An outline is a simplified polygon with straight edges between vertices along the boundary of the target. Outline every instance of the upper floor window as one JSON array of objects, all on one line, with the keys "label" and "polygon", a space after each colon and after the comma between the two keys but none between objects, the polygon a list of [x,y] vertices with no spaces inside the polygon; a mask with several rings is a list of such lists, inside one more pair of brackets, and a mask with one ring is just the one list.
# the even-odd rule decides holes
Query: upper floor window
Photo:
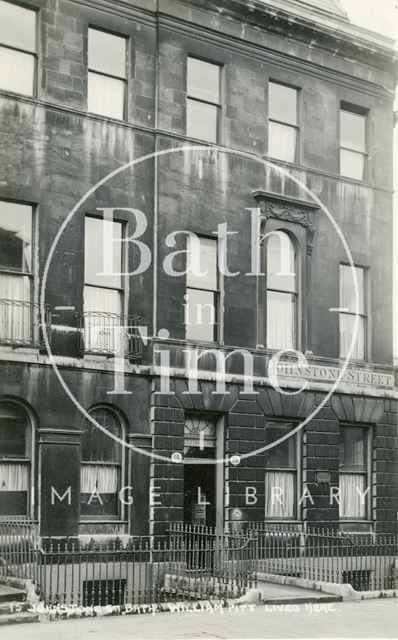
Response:
[{"label": "upper floor window", "polygon": [[339,456],[339,514],[341,518],[352,519],[362,519],[367,518],[369,501],[369,484],[370,474],[369,443],[370,431],[368,427],[350,426],[341,426],[340,431]]},{"label": "upper floor window", "polygon": [[219,142],[220,116],[221,111],[220,82],[221,70],[219,65],[203,61],[192,57],[188,57],[187,62],[187,135],[204,141],[216,143]]},{"label": "upper floor window", "polygon": [[352,111],[345,108],[341,108],[340,113],[340,175],[361,181],[364,180],[366,153],[366,114]]},{"label": "upper floor window", "polygon": [[269,237],[267,243],[267,348],[282,350],[295,349],[297,344],[297,303],[298,299],[297,280],[297,259],[295,246],[288,234],[281,231],[275,231]]},{"label": "upper floor window", "polygon": [[[124,302],[123,273],[123,254],[122,250],[123,224],[115,221],[108,221],[101,218],[86,216],[85,221],[85,275],[84,298],[84,333],[85,351],[104,353],[115,353],[115,334],[114,327],[120,326]],[[113,275],[104,275],[105,264],[104,257],[104,234],[113,238]]]},{"label": "upper floor window", "polygon": [[37,44],[36,11],[0,0],[0,88],[9,91],[29,96],[34,96],[36,85],[36,54]]},{"label": "upper floor window", "polygon": [[33,333],[35,329],[32,315],[33,285],[33,206],[3,201],[0,201],[0,340],[11,344],[30,343],[34,338]]},{"label": "upper floor window", "polygon": [[199,246],[197,246],[189,236],[187,250],[187,257],[191,267],[188,271],[187,278],[185,313],[186,339],[213,342],[217,341],[218,307],[218,299],[219,295],[218,282],[217,247],[217,240],[201,237],[197,239]]},{"label": "upper floor window", "polygon": [[269,82],[269,144],[268,155],[273,158],[293,163],[297,162],[299,129],[298,126],[298,90],[275,82]]},{"label": "upper floor window", "polygon": [[81,450],[81,515],[85,518],[114,518],[119,516],[119,493],[122,482],[122,445],[115,438],[122,439],[122,429],[118,417],[110,410],[106,408],[97,408],[89,414],[108,432],[105,433],[89,420],[85,421],[82,435]]},{"label": "upper floor window", "polygon": [[125,116],[126,90],[126,61],[127,43],[126,38],[118,36],[93,28],[89,28],[88,33],[88,111],[113,118],[122,120]]},{"label": "upper floor window", "polygon": [[[293,519],[297,517],[298,475],[299,465],[297,434],[293,435],[275,447],[266,450],[265,455],[266,470],[265,475],[265,518]],[[267,421],[265,430],[266,436],[266,445],[272,444],[290,432],[295,427],[291,423]]]},{"label": "upper floor window", "polygon": [[355,360],[364,360],[366,356],[366,344],[367,322],[365,292],[365,270],[362,268],[354,267],[358,285],[358,290],[356,291],[353,274],[353,269],[348,265],[340,265],[340,311],[339,315],[340,349],[340,357],[346,357],[348,353],[353,337],[354,328],[356,319],[356,302],[358,294],[358,316],[358,330],[357,337],[351,357]]},{"label": "upper floor window", "polygon": [[3,400],[0,404],[0,516],[25,516],[29,514],[29,491],[31,484],[30,478],[32,453],[32,434],[30,422],[26,412],[21,406],[16,403]]}]

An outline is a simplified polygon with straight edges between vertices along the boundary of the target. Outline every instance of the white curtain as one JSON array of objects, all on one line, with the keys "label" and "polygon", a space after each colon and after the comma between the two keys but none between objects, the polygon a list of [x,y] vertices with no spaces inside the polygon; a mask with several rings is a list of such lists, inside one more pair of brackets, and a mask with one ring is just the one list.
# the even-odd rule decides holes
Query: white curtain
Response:
[{"label": "white curtain", "polygon": [[363,496],[367,488],[365,485],[365,475],[344,473],[340,473],[339,480],[340,496],[339,515],[343,518],[364,518],[366,514],[366,495],[364,499]]},{"label": "white curtain", "polygon": [[275,122],[271,121],[269,123],[269,151],[268,156],[285,161],[291,162],[295,162],[297,130],[293,127]]},{"label": "white curtain", "polygon": [[121,326],[122,298],[120,291],[113,289],[103,289],[99,287],[86,286],[84,289],[84,310],[87,315],[85,317],[85,327],[84,335],[86,351],[110,352],[114,353],[116,349],[115,334],[113,327]]},{"label": "white curtain", "polygon": [[23,492],[28,490],[29,482],[29,465],[21,463],[2,463],[0,466],[0,492],[3,491]]},{"label": "white curtain", "polygon": [[344,149],[341,149],[340,154],[340,174],[347,177],[361,181],[363,180],[364,172],[364,160],[365,156],[361,153],[359,153]]},{"label": "white curtain", "polygon": [[[353,336],[355,321],[355,316],[342,313],[340,315],[340,356],[344,357],[347,355]],[[358,332],[351,358],[355,360],[364,360],[365,356],[365,320],[363,317],[359,317]]]},{"label": "white curtain", "polygon": [[122,120],[124,116],[125,81],[95,73],[88,73],[88,111],[109,117]]},{"label": "white curtain", "polygon": [[90,494],[97,490],[99,494],[115,494],[118,490],[119,466],[112,466],[89,464],[81,464],[81,493],[86,494]]},{"label": "white curtain", "polygon": [[25,95],[32,96],[34,91],[35,59],[33,55],[24,53],[0,46],[0,87],[5,90]]},{"label": "white curtain", "polygon": [[273,349],[294,349],[294,302],[290,294],[279,294],[268,290],[267,305],[267,347]]},{"label": "white curtain", "polygon": [[31,308],[29,304],[23,305],[17,303],[23,302],[30,302],[30,285],[29,278],[22,276],[14,275],[10,275],[2,273],[0,276],[0,297],[3,301],[0,305],[0,338],[4,340],[15,342],[28,342],[31,338]]},{"label": "white curtain", "polygon": [[268,471],[265,475],[265,518],[293,518],[295,514],[295,473],[288,471]]}]

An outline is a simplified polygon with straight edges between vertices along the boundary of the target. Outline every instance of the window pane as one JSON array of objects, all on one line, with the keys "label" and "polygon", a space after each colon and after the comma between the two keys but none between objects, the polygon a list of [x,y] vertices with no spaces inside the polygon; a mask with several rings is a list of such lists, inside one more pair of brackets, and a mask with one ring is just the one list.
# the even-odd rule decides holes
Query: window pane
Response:
[{"label": "window pane", "polygon": [[296,474],[293,472],[269,471],[265,473],[265,518],[294,518],[296,509]]},{"label": "window pane", "polygon": [[269,82],[269,118],[293,125],[297,125],[297,90],[291,88],[280,84]]},{"label": "window pane", "polygon": [[194,58],[188,57],[187,62],[187,90],[188,96],[219,104],[220,100],[220,66],[203,61]]},{"label": "window pane", "polygon": [[340,175],[351,178],[357,180],[362,181],[364,177],[365,157],[363,154],[357,152],[351,151],[344,149],[340,149]]},{"label": "window pane", "polygon": [[98,423],[105,428],[108,433],[103,432],[89,420],[85,421],[83,430],[81,455],[82,461],[89,462],[120,462],[121,456],[121,445],[108,434],[111,434],[119,438],[121,437],[121,430],[119,421],[113,413],[104,409],[99,409],[91,412],[91,414]]},{"label": "window pane", "polygon": [[[115,353],[118,346],[116,343],[117,335],[115,328],[121,326],[122,320],[122,292],[112,289],[103,289],[98,287],[84,286],[84,343],[86,352],[111,353]],[[124,339],[127,341],[127,331]]]},{"label": "window pane", "polygon": [[4,90],[29,96],[34,95],[35,58],[31,55],[5,48],[0,46],[0,88]]},{"label": "window pane", "polygon": [[[355,314],[356,294],[356,289],[355,287],[353,269],[349,265],[340,265],[340,307]],[[362,268],[354,267],[358,285],[358,309],[359,313],[364,313],[364,271]]]},{"label": "window pane", "polygon": [[366,491],[366,476],[358,474],[340,473],[339,480],[340,497],[339,508],[339,517],[344,518],[365,518],[366,514],[366,507],[367,497],[363,495]]},{"label": "window pane", "polygon": [[365,116],[342,110],[340,112],[340,138],[341,146],[364,153],[365,151],[365,130],[366,120]]},{"label": "window pane", "polygon": [[32,268],[32,206],[0,201],[0,267],[16,271],[31,272]]},{"label": "window pane", "polygon": [[4,1],[0,1],[0,43],[33,52],[36,50],[36,12]]},{"label": "window pane", "polygon": [[273,289],[294,292],[296,291],[296,263],[294,246],[291,240],[287,234],[278,230],[270,235],[267,242],[267,287]]},{"label": "window pane", "polygon": [[[82,464],[81,469],[81,515],[86,517],[99,516],[111,516],[116,517],[119,513],[119,497],[118,493],[120,489],[120,466],[115,466]],[[96,495],[92,496],[93,492],[100,495],[101,501]]]},{"label": "window pane", "polygon": [[[352,340],[355,322],[355,316],[344,314],[340,314],[340,357],[346,357]],[[357,338],[351,357],[354,360],[365,360],[365,333],[366,321],[364,317],[359,317],[359,322]]]},{"label": "window pane", "polygon": [[88,73],[88,111],[94,113],[116,119],[123,120],[125,107],[125,81],[100,75],[96,73]]},{"label": "window pane", "polygon": [[89,29],[88,34],[88,65],[89,69],[119,77],[126,78],[126,39],[118,36],[94,29]]},{"label": "window pane", "polygon": [[204,141],[218,143],[218,107],[204,103],[188,99],[187,104],[187,135]]},{"label": "window pane", "polygon": [[366,471],[367,451],[367,437],[368,432],[367,428],[361,427],[354,427],[342,426],[340,429],[339,439],[340,437],[339,448],[339,461],[340,469],[344,471],[358,471],[362,472]]},{"label": "window pane", "polygon": [[26,440],[27,420],[25,412],[20,406],[10,402],[0,402],[0,458],[25,458],[27,454],[26,445]]},{"label": "window pane", "polygon": [[[122,288],[122,282],[122,241],[121,243],[123,229],[122,223],[116,222],[111,222],[98,218],[87,216],[85,219],[85,283],[105,287]],[[104,259],[104,233],[109,242],[110,251],[113,251],[113,273],[119,275],[98,275],[103,273],[106,267]],[[111,246],[112,237],[114,241]]]},{"label": "window pane", "polygon": [[[296,468],[296,436],[292,436],[285,440],[277,446],[265,451],[266,467],[269,468]],[[266,423],[266,446],[274,442],[275,442],[288,433],[293,429],[293,425],[284,423]]]},{"label": "window pane", "polygon": [[185,303],[186,339],[210,342],[215,341],[215,327],[216,321],[215,294],[209,291],[191,289],[187,289],[187,294],[188,298]]},{"label": "window pane", "polygon": [[274,122],[270,121],[269,124],[269,156],[280,160],[292,163],[296,161],[297,135],[297,131],[295,128]]},{"label": "window pane", "polygon": [[[217,290],[217,241],[202,237],[198,238],[200,245],[200,256],[197,255],[198,252],[194,250],[195,245],[188,236],[187,245],[187,259],[187,265],[190,265],[197,272],[206,274],[202,276],[195,275],[191,269],[187,274],[187,286],[210,290]],[[195,259],[199,256],[199,260]]]},{"label": "window pane", "polygon": [[281,293],[268,290],[267,295],[267,347],[271,349],[285,350],[295,348],[295,296],[288,293]]}]

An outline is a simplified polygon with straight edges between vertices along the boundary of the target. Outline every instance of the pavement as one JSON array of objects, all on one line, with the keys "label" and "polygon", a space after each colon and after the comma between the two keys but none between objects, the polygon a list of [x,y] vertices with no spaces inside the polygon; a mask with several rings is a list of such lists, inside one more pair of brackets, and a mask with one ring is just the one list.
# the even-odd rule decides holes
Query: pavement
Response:
[{"label": "pavement", "polygon": [[398,638],[398,599],[379,599],[355,602],[326,603],[298,605],[291,604],[279,605],[275,604],[251,605],[245,609],[239,608],[224,609],[220,611],[207,611],[157,614],[71,620],[34,624],[22,624],[1,628],[1,640],[59,640],[178,640],[245,639],[250,640],[293,638]]}]

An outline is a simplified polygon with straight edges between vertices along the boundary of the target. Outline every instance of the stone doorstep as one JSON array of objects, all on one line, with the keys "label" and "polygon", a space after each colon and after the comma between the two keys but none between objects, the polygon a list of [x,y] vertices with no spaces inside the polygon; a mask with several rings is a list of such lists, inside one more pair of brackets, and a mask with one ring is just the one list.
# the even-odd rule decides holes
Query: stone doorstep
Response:
[{"label": "stone doorstep", "polygon": [[24,602],[26,599],[26,591],[24,590],[5,585],[0,584],[0,604],[12,602]]},{"label": "stone doorstep", "polygon": [[39,616],[36,612],[29,611],[31,604],[28,599],[28,593],[31,589],[31,585],[30,581],[25,581],[17,578],[7,577],[0,577],[0,626],[13,624],[39,622]]}]

